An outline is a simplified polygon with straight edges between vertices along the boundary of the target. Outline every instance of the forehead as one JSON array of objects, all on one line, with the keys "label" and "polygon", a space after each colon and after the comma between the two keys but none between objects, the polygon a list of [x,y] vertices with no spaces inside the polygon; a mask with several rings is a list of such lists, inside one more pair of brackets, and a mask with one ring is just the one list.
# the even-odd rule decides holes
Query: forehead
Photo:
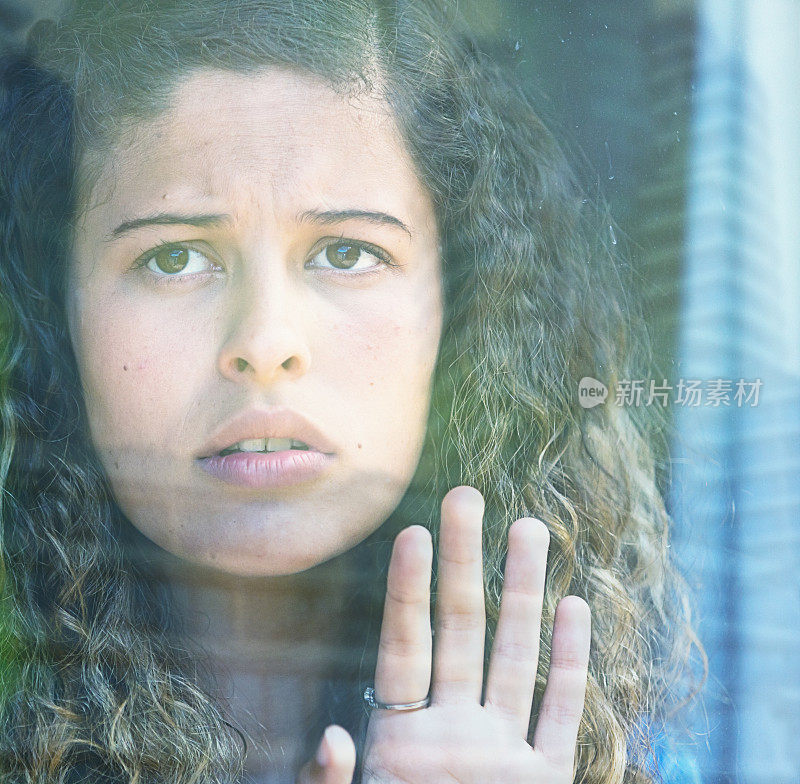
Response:
[{"label": "forehead", "polygon": [[428,193],[418,178],[387,103],[372,95],[356,95],[335,91],[320,78],[282,68],[271,68],[253,73],[197,71],[177,83],[169,109],[155,118],[129,127],[104,161],[87,207],[97,218],[116,219],[119,214],[152,210],[154,198],[165,201],[187,197],[202,200],[270,201],[288,208],[326,208],[328,200],[356,205],[368,200],[370,208],[405,212],[411,221],[428,216],[432,209]]}]

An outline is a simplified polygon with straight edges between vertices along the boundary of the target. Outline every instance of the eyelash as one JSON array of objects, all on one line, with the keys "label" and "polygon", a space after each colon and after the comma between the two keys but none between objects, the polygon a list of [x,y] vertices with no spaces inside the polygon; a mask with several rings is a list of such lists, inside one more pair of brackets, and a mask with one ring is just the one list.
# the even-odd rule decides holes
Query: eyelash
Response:
[{"label": "eyelash", "polygon": [[[322,245],[317,245],[305,265],[331,245],[348,245],[356,247],[378,259],[382,263],[370,269],[354,271],[332,267],[320,267],[315,265],[310,268],[322,269],[326,274],[341,275],[352,277],[370,276],[380,272],[382,266],[397,268],[398,264],[392,260],[388,253],[379,247],[368,242],[352,240],[343,236],[333,239],[326,239]],[[134,265],[134,269],[145,269],[151,260],[161,251],[179,250],[194,251],[200,253],[213,263],[208,254],[203,251],[199,250],[190,243],[176,242],[165,242],[150,249],[138,259]],[[175,282],[195,279],[200,273],[188,275],[160,273],[150,272],[158,285],[171,285]],[[216,270],[221,269],[215,265]]]}]

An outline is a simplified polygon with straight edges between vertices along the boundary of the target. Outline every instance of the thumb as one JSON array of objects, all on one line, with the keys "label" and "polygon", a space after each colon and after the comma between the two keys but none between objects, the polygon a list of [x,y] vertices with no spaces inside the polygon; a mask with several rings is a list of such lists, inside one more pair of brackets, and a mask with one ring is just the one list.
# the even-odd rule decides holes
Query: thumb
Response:
[{"label": "thumb", "polygon": [[338,725],[330,725],[325,731],[316,752],[315,757],[302,768],[297,777],[296,784],[351,784],[355,768],[356,757],[355,746],[348,732]]}]

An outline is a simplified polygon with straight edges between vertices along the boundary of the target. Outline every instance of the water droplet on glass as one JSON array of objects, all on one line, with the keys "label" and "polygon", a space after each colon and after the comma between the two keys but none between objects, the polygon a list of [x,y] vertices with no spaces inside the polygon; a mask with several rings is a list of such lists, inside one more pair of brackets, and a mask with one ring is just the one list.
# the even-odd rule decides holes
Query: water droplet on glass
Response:
[{"label": "water droplet on glass", "polygon": [[609,225],[609,229],[612,242],[613,246],[617,244],[617,240],[614,229],[612,225]]},{"label": "water droplet on glass", "polygon": [[605,141],[605,147],[607,156],[608,166],[608,179],[613,180],[615,176],[614,174],[611,155],[610,151],[610,147],[608,141]]},{"label": "water droplet on glass", "polygon": [[514,49],[516,50],[514,51],[519,51],[520,47],[520,42],[518,41],[516,41]]}]

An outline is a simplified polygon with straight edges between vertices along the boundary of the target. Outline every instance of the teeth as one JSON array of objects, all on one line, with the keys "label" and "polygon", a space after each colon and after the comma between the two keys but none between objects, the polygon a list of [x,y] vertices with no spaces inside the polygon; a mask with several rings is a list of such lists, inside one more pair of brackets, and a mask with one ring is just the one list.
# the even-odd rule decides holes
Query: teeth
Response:
[{"label": "teeth", "polygon": [[292,449],[309,450],[308,445],[301,441],[288,438],[264,438],[260,439],[247,439],[236,443],[221,452],[227,454],[234,452],[272,452]]},{"label": "teeth", "polygon": [[268,439],[250,439],[241,441],[234,445],[234,448],[246,452],[257,452],[265,450],[265,443]]},{"label": "teeth", "polygon": [[292,439],[284,438],[270,438],[266,440],[266,451],[270,452],[275,451],[287,450],[291,448]]}]

